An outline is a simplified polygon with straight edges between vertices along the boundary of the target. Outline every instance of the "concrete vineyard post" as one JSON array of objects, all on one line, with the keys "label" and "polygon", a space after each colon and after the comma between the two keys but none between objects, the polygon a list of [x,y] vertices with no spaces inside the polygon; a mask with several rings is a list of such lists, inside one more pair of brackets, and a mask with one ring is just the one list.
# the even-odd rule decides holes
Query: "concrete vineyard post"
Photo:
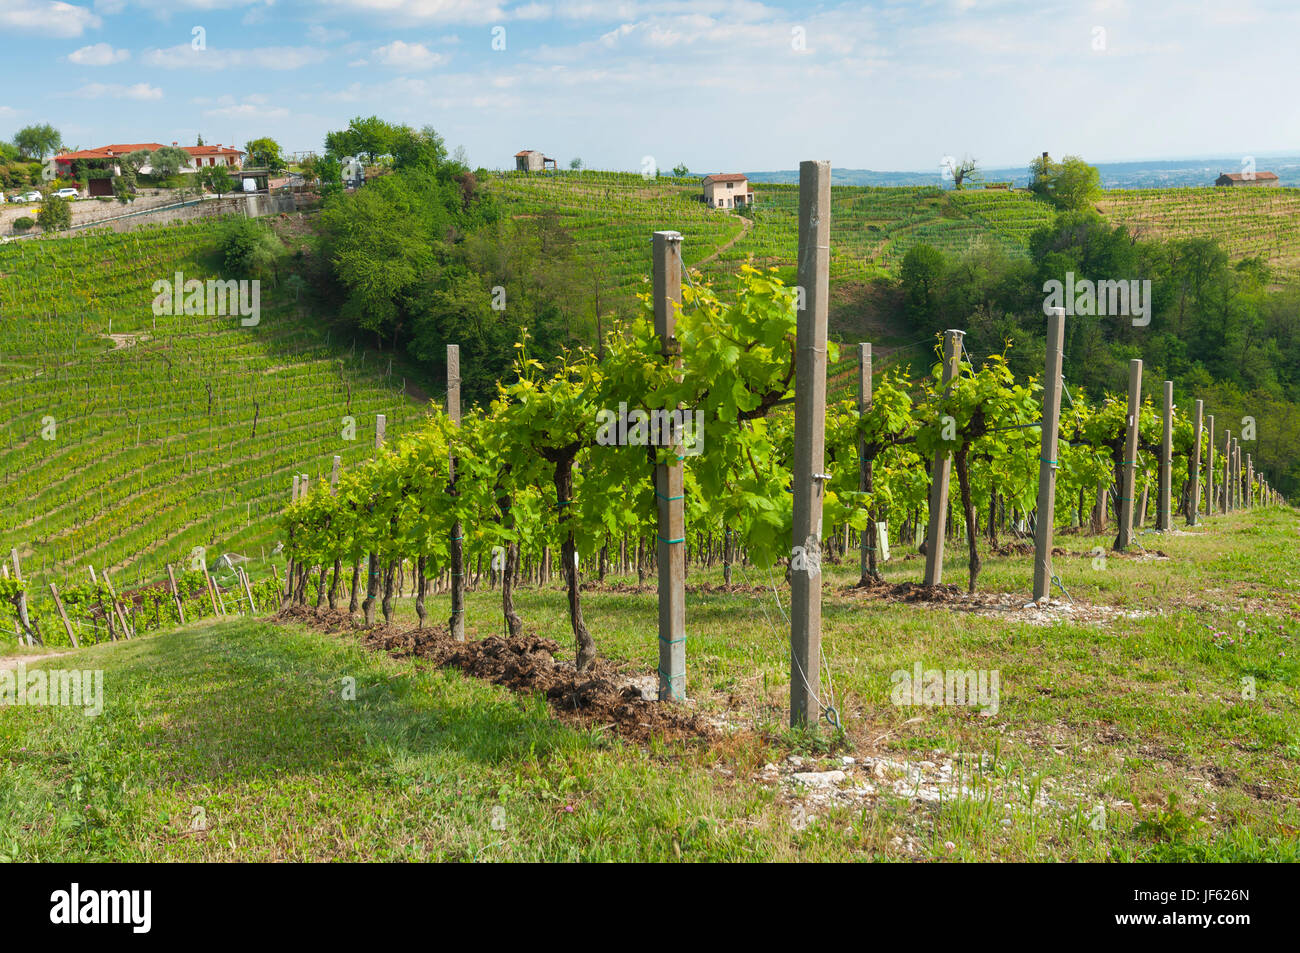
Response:
[{"label": "concrete vineyard post", "polygon": [[375,450],[381,449],[383,444],[386,430],[386,415],[382,414],[376,414],[375,444]]},{"label": "concrete vineyard post", "polygon": [[1232,465],[1231,455],[1232,447],[1232,431],[1228,429],[1225,433],[1225,446],[1223,458],[1223,476],[1220,501],[1221,512],[1225,515],[1229,512],[1230,504],[1229,496]]},{"label": "concrete vineyard post", "polygon": [[[449,543],[451,582],[451,612],[449,627],[452,637],[457,641],[465,641],[465,598],[466,584],[464,571],[463,526],[457,522],[452,525]],[[459,366],[459,345],[449,344],[446,348],[447,376],[447,414],[452,423],[458,426],[461,420],[461,380]],[[449,459],[449,481],[452,493],[456,495],[456,472],[458,462],[454,454]]]},{"label": "concrete vineyard post", "polygon": [[1120,505],[1120,527],[1114,546],[1115,550],[1126,550],[1133,542],[1134,499],[1136,482],[1136,468],[1141,404],[1142,360],[1132,359],[1129,366],[1129,374],[1127,432],[1124,450]]},{"label": "concrete vineyard post", "polygon": [[1201,461],[1203,416],[1204,404],[1203,400],[1197,399],[1195,403],[1193,428],[1194,434],[1194,442],[1191,459],[1189,463],[1189,478],[1191,482],[1188,507],[1187,522],[1189,526],[1197,525],[1200,502],[1201,487],[1199,478]]},{"label": "concrete vineyard post", "polygon": [[331,495],[335,494],[340,473],[341,465],[341,456],[334,454],[330,481]]},{"label": "concrete vineyard post", "polygon": [[791,593],[791,725],[816,724],[819,714],[820,651],[821,641],[821,547],[823,499],[825,486],[824,457],[831,203],[831,166],[827,160],[802,161],[800,168],[797,284],[802,296],[802,308],[797,311],[794,440],[792,468],[793,510]]},{"label": "concrete vineyard post", "polygon": [[1035,526],[1035,555],[1033,589],[1033,600],[1038,601],[1049,598],[1052,575],[1052,551],[1056,478],[1058,463],[1059,421],[1062,382],[1061,377],[1064,334],[1064,308],[1053,308],[1047,324],[1045,375],[1044,382],[1037,511]]},{"label": "concrete vineyard post", "polygon": [[[658,696],[661,701],[682,701],[686,696],[685,654],[685,554],[683,449],[680,432],[673,432],[669,463],[656,463],[655,482],[657,510],[658,638]],[[658,231],[653,234],[653,298],[655,331],[660,343],[660,355],[675,368],[680,368],[680,345],[675,336],[676,316],[681,303],[682,271],[681,234],[675,231]]]},{"label": "concrete vineyard post", "polygon": [[[944,530],[947,513],[952,462],[952,452],[940,449],[936,454],[932,469],[926,547],[926,563],[924,585],[928,587],[940,584],[942,580],[945,537]],[[957,374],[964,332],[957,330],[947,330],[945,334],[942,379],[945,397],[951,390],[951,382]]]},{"label": "concrete vineyard post", "polygon": [[1172,529],[1172,496],[1173,414],[1173,382],[1167,379],[1163,384],[1163,432],[1158,477],[1157,523],[1156,530],[1166,532]]},{"label": "concrete vineyard post", "polygon": [[1215,483],[1213,473],[1215,450],[1214,436],[1215,426],[1215,415],[1208,415],[1207,420],[1206,443],[1206,461],[1205,484],[1206,505],[1205,512],[1207,517],[1213,514],[1215,507]]}]

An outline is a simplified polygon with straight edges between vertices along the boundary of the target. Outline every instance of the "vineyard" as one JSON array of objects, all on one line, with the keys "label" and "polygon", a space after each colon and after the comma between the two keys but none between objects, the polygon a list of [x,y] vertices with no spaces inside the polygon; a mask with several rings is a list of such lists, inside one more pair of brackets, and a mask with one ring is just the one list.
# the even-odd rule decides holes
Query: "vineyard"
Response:
[{"label": "vineyard", "polygon": [[[267,290],[256,327],[233,317],[153,314],[155,280],[215,274],[213,224],[0,248],[4,401],[14,409],[3,436],[3,599],[23,654],[79,648],[121,684],[89,747],[131,758],[130,777],[107,755],[66,783],[33,759],[6,777],[0,856],[222,859],[493,858],[1296,859],[1294,513],[1250,464],[1249,440],[1171,381],[1162,395],[1132,362],[1129,393],[1089,393],[1049,370],[1017,380],[1003,354],[970,356],[956,331],[901,346],[874,368],[869,347],[825,347],[824,465],[800,472],[797,391],[803,319],[787,272],[798,256],[799,192],[765,186],[752,223],[692,204],[687,184],[592,175],[494,183],[524,214],[542,189],[584,248],[637,304],[607,325],[601,346],[537,355],[527,334],[516,346],[514,373],[489,406],[459,408],[459,361],[448,360],[447,400],[422,407],[378,359],[306,321],[289,275]],[[827,272],[847,280],[891,269],[912,241],[999,241],[1015,253],[1045,209],[1021,195],[834,188]],[[914,664],[1002,676],[1006,694],[951,705],[896,691]],[[811,673],[791,664],[800,587],[816,576],[826,611]],[[0,746],[23,751],[57,727],[28,708],[3,723]],[[649,232],[670,223],[682,232],[680,281],[666,281]],[[800,538],[797,497],[818,483],[818,529]],[[182,831],[193,804],[208,805],[221,836]],[[793,718],[801,679],[813,716]],[[593,203],[618,200],[617,224]],[[154,749],[189,758],[179,770]]]},{"label": "vineyard", "polygon": [[[686,266],[698,266],[706,278],[734,273],[747,259],[759,266],[793,265],[797,256],[797,186],[754,183],[756,201],[751,217],[709,208],[701,201],[698,181],[662,177],[648,181],[635,174],[586,172],[543,176],[507,174],[488,181],[514,216],[527,217],[553,210],[574,235],[580,252],[617,301],[627,302],[638,289],[649,265],[647,234],[669,221],[683,234],[683,258]],[[956,253],[980,241],[992,242],[1017,255],[1025,251],[1031,231],[1052,221],[1051,206],[1026,193],[999,190],[954,192],[931,187],[895,188],[836,186],[832,188],[832,280],[861,280],[895,273],[908,249],[921,242]]]},{"label": "vineyard", "polygon": [[1097,207],[1114,224],[1127,226],[1132,233],[1144,238],[1179,238],[1210,237],[1218,239],[1231,258],[1259,257],[1284,276],[1294,276],[1300,269],[1300,189],[1215,187],[1126,190],[1107,191]]},{"label": "vineyard", "polygon": [[[365,353],[307,321],[295,299],[303,282],[294,274],[263,290],[260,322],[246,328],[238,315],[154,314],[155,281],[215,277],[216,222],[6,245],[0,254],[0,398],[9,412],[0,425],[0,548],[18,550],[28,577],[38,586],[89,584],[88,566],[109,571],[119,584],[131,587],[164,578],[166,563],[189,564],[193,553],[205,551],[208,563],[226,551],[261,560],[274,548],[281,490],[296,465],[327,466],[333,454],[357,461],[371,443],[374,416],[383,413],[394,428],[419,420],[419,406],[404,393],[400,368],[390,374],[388,358]],[[354,439],[346,439],[347,416],[358,422]]]}]

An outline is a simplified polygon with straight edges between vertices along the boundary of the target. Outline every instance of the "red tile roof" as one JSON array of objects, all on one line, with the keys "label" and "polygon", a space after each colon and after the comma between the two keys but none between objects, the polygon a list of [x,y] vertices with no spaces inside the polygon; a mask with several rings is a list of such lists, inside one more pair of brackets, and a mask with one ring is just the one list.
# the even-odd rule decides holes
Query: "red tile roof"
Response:
[{"label": "red tile roof", "polygon": [[[123,156],[135,151],[144,150],[152,152],[164,147],[162,143],[114,144],[93,149],[64,153],[55,156],[56,161],[66,163],[73,160],[96,159],[105,159]],[[227,147],[203,145],[205,146],[180,147],[192,157],[225,155],[239,156],[245,154],[241,151]]]},{"label": "red tile roof", "polygon": [[1266,171],[1259,171],[1252,175],[1245,173],[1225,173],[1226,177],[1232,181],[1275,180],[1279,178],[1277,174]]},{"label": "red tile roof", "polygon": [[712,181],[717,182],[740,181],[747,181],[746,175],[735,173],[721,173],[719,174],[713,174],[705,177],[703,181],[706,182]]}]

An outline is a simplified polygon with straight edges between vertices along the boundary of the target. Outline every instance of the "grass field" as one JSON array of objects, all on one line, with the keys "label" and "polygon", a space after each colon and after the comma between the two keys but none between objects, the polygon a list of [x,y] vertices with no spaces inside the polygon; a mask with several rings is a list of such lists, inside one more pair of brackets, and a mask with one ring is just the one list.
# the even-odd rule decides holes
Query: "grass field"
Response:
[{"label": "grass field", "polygon": [[[13,859],[570,859],[1297,860],[1300,824],[1300,580],[1294,563],[1300,514],[1280,508],[1214,518],[1203,528],[1138,538],[1158,559],[1058,556],[1055,566],[1076,606],[1035,613],[1021,609],[1032,571],[1029,557],[988,555],[979,606],[904,604],[849,591],[853,568],[831,566],[825,578],[824,652],[844,730],[795,735],[783,727],[788,694],[787,586],[751,569],[734,574],[741,590],[720,591],[716,571],[690,573],[687,609],[688,690],[694,706],[731,729],[714,743],[634,745],[599,727],[584,730],[554,718],[542,702],[411,658],[394,659],[361,647],[354,638],[248,620],[211,623],[44,660],[47,667],[104,669],[107,706],[97,719],[66,708],[0,708],[0,855]],[[608,581],[585,594],[587,622],[603,654],[636,675],[654,671],[654,591],[629,591]],[[897,706],[891,702],[891,672],[927,668],[997,671],[1001,688],[996,714],[970,707]],[[561,589],[523,589],[518,603],[528,631],[571,645]],[[470,593],[469,638],[498,634],[497,592]],[[920,580],[921,563],[896,546],[888,581]],[[1057,544],[1081,555],[1110,540],[1062,535]],[[946,581],[962,581],[962,556],[954,545],[946,564]],[[844,771],[840,778],[796,781],[795,772]],[[346,677],[356,679],[356,700],[341,697]],[[446,602],[434,599],[430,615],[442,619]]]}]

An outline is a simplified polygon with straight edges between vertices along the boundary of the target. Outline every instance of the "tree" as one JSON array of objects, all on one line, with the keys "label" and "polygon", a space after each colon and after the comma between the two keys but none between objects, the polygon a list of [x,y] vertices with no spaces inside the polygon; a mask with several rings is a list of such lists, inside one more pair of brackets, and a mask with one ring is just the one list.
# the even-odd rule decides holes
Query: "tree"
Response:
[{"label": "tree", "polygon": [[48,154],[52,154],[62,147],[61,135],[51,124],[42,124],[23,127],[14,137],[14,144],[24,157],[43,160]]},{"label": "tree", "polygon": [[45,199],[37,217],[37,222],[44,230],[49,232],[67,229],[71,224],[71,204],[66,200],[55,195],[49,195]]},{"label": "tree", "polygon": [[347,129],[327,133],[325,140],[325,152],[337,159],[353,156],[366,155],[371,164],[380,156],[392,154],[399,130],[406,127],[397,127],[375,116],[365,117],[356,117],[351,120]]},{"label": "tree", "polygon": [[164,177],[177,174],[181,169],[189,165],[191,158],[189,154],[178,147],[165,146],[151,153],[150,164],[155,174]]},{"label": "tree", "polygon": [[132,151],[132,152],[120,158],[119,163],[124,171],[129,169],[133,173],[138,173],[145,166],[150,164],[151,158],[150,150],[144,149]]},{"label": "tree", "polygon": [[1085,208],[1101,196],[1100,172],[1077,156],[1069,156],[1061,163],[1054,162],[1046,153],[1030,162],[1031,179],[1030,190],[1064,210],[1076,210]]},{"label": "tree", "polygon": [[965,155],[960,161],[950,157],[944,158],[943,169],[952,179],[955,190],[961,190],[967,180],[976,181],[980,178],[976,159]]},{"label": "tree", "polygon": [[574,171],[581,170],[583,166],[582,159],[575,157],[569,162],[569,168]]},{"label": "tree", "polygon": [[246,145],[246,150],[250,161],[250,165],[267,168],[272,175],[278,173],[286,169],[286,163],[282,155],[281,147],[277,141],[267,136],[249,141]]},{"label": "tree", "polygon": [[246,280],[276,277],[279,258],[283,250],[282,244],[269,227],[255,219],[233,218],[223,230],[220,240],[220,247],[223,263],[223,271],[227,276]]},{"label": "tree", "polygon": [[215,194],[219,197],[227,193],[235,191],[236,183],[224,166],[211,166],[200,169],[197,175],[197,179],[200,186]]},{"label": "tree", "polygon": [[940,251],[929,245],[919,244],[914,246],[905,254],[901,268],[901,279],[904,295],[904,310],[910,321],[920,329],[929,330],[933,322],[940,289],[940,285],[946,266],[945,257]]},{"label": "tree", "polygon": [[1086,208],[1098,199],[1101,193],[1100,171],[1077,156],[1067,156],[1060,168],[1052,189],[1052,199],[1061,209],[1074,210]]}]

